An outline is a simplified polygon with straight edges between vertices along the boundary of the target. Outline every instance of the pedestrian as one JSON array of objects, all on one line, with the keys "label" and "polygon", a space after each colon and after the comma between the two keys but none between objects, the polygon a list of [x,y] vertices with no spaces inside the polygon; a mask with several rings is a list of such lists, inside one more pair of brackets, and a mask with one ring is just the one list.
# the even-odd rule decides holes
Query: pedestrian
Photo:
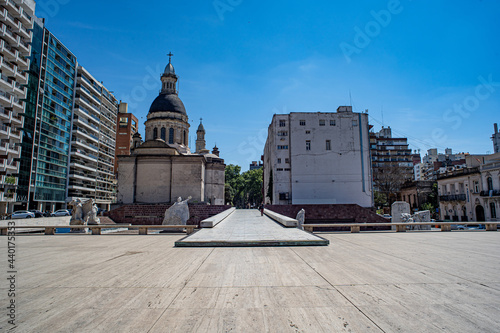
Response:
[{"label": "pedestrian", "polygon": [[261,211],[261,216],[263,216],[264,210],[264,205],[262,202],[259,207],[260,213]]}]

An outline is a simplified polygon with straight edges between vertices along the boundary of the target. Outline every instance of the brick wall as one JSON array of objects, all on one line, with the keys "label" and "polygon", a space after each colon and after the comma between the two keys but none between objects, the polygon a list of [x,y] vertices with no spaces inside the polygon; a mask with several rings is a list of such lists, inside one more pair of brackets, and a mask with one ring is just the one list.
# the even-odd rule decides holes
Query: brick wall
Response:
[{"label": "brick wall", "polygon": [[[378,215],[370,209],[354,204],[341,204],[337,205],[266,205],[266,209],[267,209],[291,218],[296,218],[298,212],[303,208],[305,211],[306,223],[373,223],[386,223],[390,221]],[[391,228],[389,227],[377,227],[373,228],[366,228],[372,230],[386,230]]]},{"label": "brick wall", "polygon": [[[135,225],[161,225],[163,221],[165,212],[173,204],[127,204],[112,210],[105,215],[109,216],[115,223],[123,223]],[[232,207],[230,206],[221,206],[201,204],[189,204],[190,218],[187,223],[190,225],[198,225],[203,220],[218,214]]]}]

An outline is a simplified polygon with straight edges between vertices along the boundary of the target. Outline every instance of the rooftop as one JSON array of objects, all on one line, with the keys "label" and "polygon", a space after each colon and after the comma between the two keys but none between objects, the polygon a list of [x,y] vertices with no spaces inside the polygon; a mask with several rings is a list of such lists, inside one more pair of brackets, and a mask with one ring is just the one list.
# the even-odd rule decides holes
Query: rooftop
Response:
[{"label": "rooftop", "polygon": [[[368,232],[358,234],[332,233],[318,234],[330,241],[329,247],[193,248],[174,248],[174,242],[185,236],[180,234],[139,235],[88,235],[20,236],[16,238],[17,291],[16,296],[18,332],[299,332],[436,332],[500,332],[500,232],[421,232],[404,233]],[[7,304],[7,280],[3,277],[0,287],[0,304]],[[0,330],[11,328],[3,316],[0,322]],[[7,261],[6,254],[0,260],[5,276]]]}]

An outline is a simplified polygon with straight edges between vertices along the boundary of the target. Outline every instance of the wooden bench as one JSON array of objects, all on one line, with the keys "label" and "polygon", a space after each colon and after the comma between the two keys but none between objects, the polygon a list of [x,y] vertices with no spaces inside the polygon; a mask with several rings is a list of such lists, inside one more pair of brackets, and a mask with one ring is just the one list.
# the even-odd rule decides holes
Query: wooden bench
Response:
[{"label": "wooden bench", "polygon": [[90,229],[93,235],[101,235],[102,229],[106,229],[127,228],[130,230],[139,230],[139,235],[147,235],[149,229],[163,230],[168,229],[185,229],[187,234],[192,234],[197,226],[195,225],[70,225],[48,226],[34,226],[25,225],[21,226],[0,226],[0,235],[7,235],[9,229],[23,229],[44,230],[44,235],[54,235],[57,228],[58,229]]},{"label": "wooden bench", "polygon": [[396,223],[341,223],[337,224],[333,223],[323,224],[304,224],[303,226],[304,230],[312,233],[315,228],[350,228],[352,233],[359,233],[361,227],[392,226],[396,226],[396,232],[406,232],[408,226],[424,226],[431,225],[429,226],[441,225],[441,231],[451,231],[452,225],[473,225],[484,224],[486,228],[486,231],[497,231],[497,226],[500,222],[432,222],[418,222],[408,223],[398,222]]}]

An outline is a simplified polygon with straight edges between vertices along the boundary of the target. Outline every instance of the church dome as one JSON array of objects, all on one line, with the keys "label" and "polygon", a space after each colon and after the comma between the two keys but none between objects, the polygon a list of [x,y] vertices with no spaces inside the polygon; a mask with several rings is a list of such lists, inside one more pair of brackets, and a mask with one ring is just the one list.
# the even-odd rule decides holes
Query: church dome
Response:
[{"label": "church dome", "polygon": [[175,75],[175,70],[172,64],[170,62],[166,67],[164,71],[164,74],[171,74]]},{"label": "church dome", "polygon": [[150,108],[149,113],[160,112],[174,112],[179,113],[183,115],[187,115],[186,110],[183,103],[180,99],[177,94],[170,94],[162,93],[154,100]]}]

